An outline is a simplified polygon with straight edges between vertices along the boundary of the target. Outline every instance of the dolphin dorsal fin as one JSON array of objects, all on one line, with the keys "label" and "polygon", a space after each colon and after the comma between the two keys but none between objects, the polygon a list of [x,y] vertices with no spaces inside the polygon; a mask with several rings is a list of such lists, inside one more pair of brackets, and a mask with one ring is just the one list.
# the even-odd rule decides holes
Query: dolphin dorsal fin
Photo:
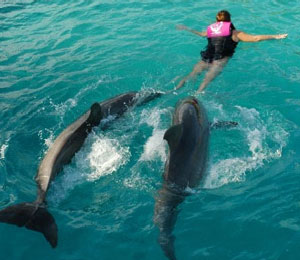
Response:
[{"label": "dolphin dorsal fin", "polygon": [[179,142],[180,138],[181,137],[183,132],[183,128],[182,124],[178,124],[171,127],[166,131],[163,138],[168,141],[169,146],[171,149],[177,146]]},{"label": "dolphin dorsal fin", "polygon": [[96,102],[96,103],[93,104],[90,109],[90,114],[88,120],[88,122],[94,126],[98,125],[100,122],[102,118],[102,113],[100,104]]}]

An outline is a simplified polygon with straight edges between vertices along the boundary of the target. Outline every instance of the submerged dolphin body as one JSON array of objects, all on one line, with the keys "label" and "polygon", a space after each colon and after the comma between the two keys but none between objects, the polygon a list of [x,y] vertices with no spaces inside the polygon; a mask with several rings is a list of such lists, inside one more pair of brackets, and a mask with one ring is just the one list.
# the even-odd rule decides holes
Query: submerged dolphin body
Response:
[{"label": "submerged dolphin body", "polygon": [[89,110],[78,119],[70,125],[58,136],[40,164],[38,170],[35,180],[38,188],[36,201],[29,203],[22,203],[10,206],[0,211],[0,222],[4,222],[10,224],[14,224],[20,227],[24,226],[28,229],[34,230],[42,233],[53,248],[57,246],[57,226],[53,217],[47,210],[45,201],[47,192],[51,182],[62,169],[64,165],[69,163],[74,155],[82,146],[86,138],[91,131],[93,127],[99,125],[102,119],[106,118],[107,116],[112,115],[117,117],[122,115],[130,106],[143,104],[159,96],[159,93],[149,93],[146,95],[141,95],[136,92],[129,92],[99,103],[94,103]]},{"label": "submerged dolphin body", "polygon": [[159,241],[161,247],[167,257],[172,260],[176,259],[174,247],[174,237],[172,234],[176,221],[177,215],[177,206],[184,201],[185,197],[188,195],[187,188],[196,188],[203,176],[205,171],[207,158],[209,137],[209,124],[204,107],[194,97],[189,97],[177,103],[173,117],[173,125],[165,132],[164,139],[168,141],[169,148],[169,152],[164,171],[162,188],[158,191],[158,195],[156,199],[154,217],[154,222],[158,227],[160,232]]}]

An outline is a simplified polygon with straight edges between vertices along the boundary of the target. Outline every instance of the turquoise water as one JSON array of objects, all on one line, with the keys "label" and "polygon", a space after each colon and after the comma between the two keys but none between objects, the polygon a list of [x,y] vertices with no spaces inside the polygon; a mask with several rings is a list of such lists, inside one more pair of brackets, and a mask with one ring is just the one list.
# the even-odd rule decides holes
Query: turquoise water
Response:
[{"label": "turquoise water", "polygon": [[[205,94],[197,96],[206,108],[210,121],[233,120],[240,124],[236,129],[218,129],[211,133],[208,168],[205,180],[180,206],[180,211],[174,231],[177,259],[300,259],[300,130],[300,105],[299,30],[300,24],[299,1],[278,0],[266,1],[229,0],[217,1],[173,1],[169,0],[137,1],[12,1],[6,0],[0,2],[0,116],[0,208],[24,201],[33,201],[36,196],[35,174],[40,161],[59,133],[84,112],[94,101],[101,101],[127,91],[154,90],[163,91],[173,89],[179,79],[191,71],[207,41],[187,32],[175,30],[176,24],[184,24],[198,30],[204,30],[214,19],[216,12],[221,9],[230,10],[236,28],[250,33],[265,34],[290,33],[286,40],[239,44],[236,53],[220,76],[208,86]],[[48,206],[59,228],[58,248],[52,249],[41,234],[6,224],[0,223],[0,259],[104,259],[166,259],[157,243],[158,231],[153,222],[155,196],[162,182],[161,178],[168,148],[162,139],[165,130],[170,126],[172,113],[177,100],[193,94],[201,81],[201,77],[195,82],[190,82],[175,95],[169,94],[144,106],[132,109],[105,131],[95,128],[80,151],[54,182],[48,194]]]}]

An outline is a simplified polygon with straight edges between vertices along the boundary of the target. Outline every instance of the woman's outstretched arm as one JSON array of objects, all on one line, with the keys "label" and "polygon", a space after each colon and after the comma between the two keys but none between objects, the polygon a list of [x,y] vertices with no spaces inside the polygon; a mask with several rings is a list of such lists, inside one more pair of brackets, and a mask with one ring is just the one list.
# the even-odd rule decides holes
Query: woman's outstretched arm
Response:
[{"label": "woman's outstretched arm", "polygon": [[184,30],[195,34],[202,37],[206,37],[207,35],[207,33],[205,32],[200,32],[192,29],[186,26],[182,25],[178,25],[176,26],[177,30]]},{"label": "woman's outstretched arm", "polygon": [[233,34],[234,40],[237,40],[245,42],[255,42],[267,40],[278,39],[283,39],[287,37],[289,35],[287,34],[267,35],[251,35],[241,31],[234,31]]}]

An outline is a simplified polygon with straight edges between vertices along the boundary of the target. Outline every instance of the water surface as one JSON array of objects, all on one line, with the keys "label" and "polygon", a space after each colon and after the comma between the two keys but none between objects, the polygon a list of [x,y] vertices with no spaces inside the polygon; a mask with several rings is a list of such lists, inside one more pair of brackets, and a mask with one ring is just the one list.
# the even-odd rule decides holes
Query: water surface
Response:
[{"label": "water surface", "polygon": [[[165,91],[173,88],[182,76],[190,72],[199,58],[199,53],[205,46],[206,40],[187,32],[176,30],[176,24],[184,24],[200,31],[213,22],[218,9],[230,10],[236,28],[252,34],[290,33],[286,40],[239,44],[236,53],[220,76],[209,85],[204,95],[197,95],[206,108],[210,121],[233,120],[240,124],[236,129],[212,131],[211,135],[207,176],[199,188],[182,203],[174,232],[176,252],[179,259],[299,259],[300,233],[300,166],[299,162],[300,146],[299,116],[300,108],[299,28],[300,24],[299,1],[248,1],[244,0],[202,1],[154,1],[6,1],[0,2],[0,132],[0,207],[35,199],[36,189],[34,178],[39,163],[57,136],[96,101],[101,101],[127,91],[154,90]],[[48,196],[49,210],[55,218],[59,229],[58,247],[53,251],[41,234],[6,224],[0,224],[0,251],[3,259],[104,259],[166,259],[157,243],[158,231],[152,220],[156,193],[162,182],[161,178],[168,148],[162,138],[165,131],[170,125],[172,113],[178,100],[194,93],[203,77],[199,77],[196,82],[190,82],[175,95],[167,95],[144,106],[129,111],[106,131],[95,128],[80,151],[53,183]]]}]

